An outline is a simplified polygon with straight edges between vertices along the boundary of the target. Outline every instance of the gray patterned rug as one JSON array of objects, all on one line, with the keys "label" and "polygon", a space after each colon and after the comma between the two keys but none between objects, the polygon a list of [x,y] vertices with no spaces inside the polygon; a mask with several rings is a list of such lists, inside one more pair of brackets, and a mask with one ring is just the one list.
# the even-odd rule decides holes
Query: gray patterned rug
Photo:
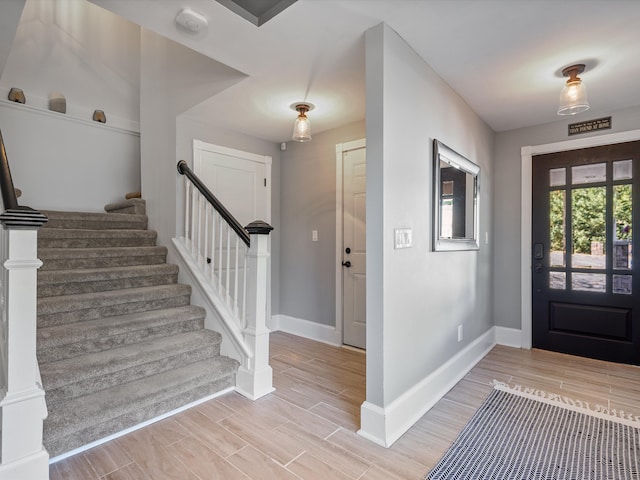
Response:
[{"label": "gray patterned rug", "polygon": [[494,480],[519,479],[552,480],[640,480],[640,418],[621,412],[570,400],[564,397],[535,390],[518,387],[512,388],[496,382],[494,389],[435,467],[426,475],[425,480],[472,480],[489,479]]}]

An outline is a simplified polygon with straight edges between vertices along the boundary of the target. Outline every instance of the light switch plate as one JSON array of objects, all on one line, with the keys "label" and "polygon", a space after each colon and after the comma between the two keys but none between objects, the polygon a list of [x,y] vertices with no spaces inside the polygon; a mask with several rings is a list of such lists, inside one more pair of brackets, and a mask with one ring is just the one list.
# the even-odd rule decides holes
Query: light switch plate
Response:
[{"label": "light switch plate", "polygon": [[395,249],[410,248],[412,247],[412,228],[402,228],[400,229],[394,229],[394,236],[395,240],[394,245]]}]

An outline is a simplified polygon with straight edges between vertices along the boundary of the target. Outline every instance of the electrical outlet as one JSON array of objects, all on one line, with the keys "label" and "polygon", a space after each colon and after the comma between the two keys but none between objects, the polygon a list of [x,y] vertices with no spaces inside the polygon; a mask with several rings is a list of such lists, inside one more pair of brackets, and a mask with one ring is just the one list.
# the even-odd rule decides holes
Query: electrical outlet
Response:
[{"label": "electrical outlet", "polygon": [[458,328],[458,342],[461,342],[463,338],[463,325],[459,325]]},{"label": "electrical outlet", "polygon": [[314,242],[318,242],[318,230],[312,230],[312,241]]}]

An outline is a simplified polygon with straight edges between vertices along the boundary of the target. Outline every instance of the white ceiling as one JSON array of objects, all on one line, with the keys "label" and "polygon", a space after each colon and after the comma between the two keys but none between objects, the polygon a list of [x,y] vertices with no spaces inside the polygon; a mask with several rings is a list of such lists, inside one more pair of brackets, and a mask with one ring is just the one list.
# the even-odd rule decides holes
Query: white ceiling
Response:
[{"label": "white ceiling", "polygon": [[[193,112],[223,127],[276,142],[289,141],[295,114],[289,107],[293,102],[308,101],[317,107],[308,115],[315,133],[365,118],[365,84],[364,31],[381,22],[386,22],[497,132],[555,121],[559,94],[564,82],[560,69],[574,63],[586,63],[587,71],[581,76],[587,88],[592,109],[574,118],[591,118],[599,113],[640,105],[640,0],[300,0],[258,28],[213,0],[90,0],[99,5],[246,74],[247,78],[209,100]],[[207,31],[194,35],[177,26],[173,19],[183,7],[190,7],[206,17],[209,23]]]}]

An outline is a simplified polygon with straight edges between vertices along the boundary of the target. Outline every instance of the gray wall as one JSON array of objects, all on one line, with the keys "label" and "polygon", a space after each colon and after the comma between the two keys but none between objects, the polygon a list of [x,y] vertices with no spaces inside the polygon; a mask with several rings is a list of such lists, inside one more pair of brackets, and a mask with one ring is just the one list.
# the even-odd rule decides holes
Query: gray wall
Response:
[{"label": "gray wall", "polygon": [[[494,133],[444,81],[389,27],[382,23],[366,33],[367,77],[367,397],[368,403],[384,408],[407,392],[492,327],[492,247],[483,242],[479,251],[431,252],[432,141],[436,138],[481,166],[480,219],[481,239],[491,228],[491,212]],[[413,230],[413,248],[394,250],[394,228],[408,228]],[[458,324],[464,326],[463,342],[457,341]]]},{"label": "gray wall", "polygon": [[[520,232],[521,210],[521,147],[539,145],[632,130],[640,128],[640,106],[614,112],[596,112],[588,111],[578,116],[547,124],[500,133],[496,134],[494,180],[494,229],[493,233],[495,254],[493,261],[494,275],[494,325],[517,329],[521,329],[521,284],[520,271],[521,239]],[[595,134],[567,136],[567,124],[612,115],[612,129],[601,131]]]},{"label": "gray wall", "polygon": [[[280,215],[281,220],[280,249],[280,313],[285,315],[326,325],[335,326],[335,287],[336,157],[336,144],[365,138],[365,122],[358,122],[313,136],[313,141],[304,143],[288,142],[286,151],[281,154]],[[318,230],[319,242],[312,242],[312,230]]]}]

